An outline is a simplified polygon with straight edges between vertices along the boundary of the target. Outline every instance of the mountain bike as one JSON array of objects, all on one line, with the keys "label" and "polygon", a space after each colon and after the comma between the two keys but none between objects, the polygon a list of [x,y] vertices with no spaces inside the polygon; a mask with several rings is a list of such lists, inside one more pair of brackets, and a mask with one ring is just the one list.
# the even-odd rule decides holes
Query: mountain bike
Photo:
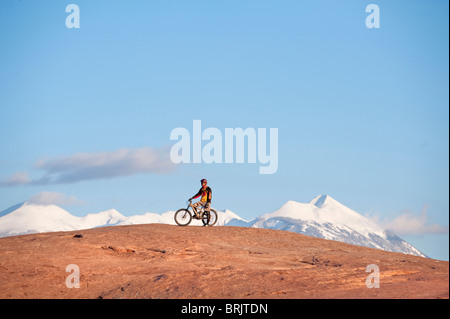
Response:
[{"label": "mountain bike", "polygon": [[216,224],[218,216],[215,210],[210,208],[210,211],[204,211],[204,207],[196,208],[192,205],[192,200],[188,200],[188,205],[186,209],[182,208],[175,212],[174,218],[176,223],[181,226],[186,226],[190,224],[193,219],[201,220],[203,222],[203,226],[212,226]]}]

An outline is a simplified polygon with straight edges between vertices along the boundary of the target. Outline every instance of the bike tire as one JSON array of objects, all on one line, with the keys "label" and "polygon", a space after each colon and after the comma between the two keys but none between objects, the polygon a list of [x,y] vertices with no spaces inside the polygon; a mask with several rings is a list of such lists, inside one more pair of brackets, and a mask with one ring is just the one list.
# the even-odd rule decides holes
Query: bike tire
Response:
[{"label": "bike tire", "polygon": [[213,226],[217,223],[218,217],[217,213],[214,209],[210,209],[209,213],[209,217],[208,214],[208,212],[204,212],[203,215],[202,221],[205,227],[206,226]]},{"label": "bike tire", "polygon": [[179,209],[179,210],[175,212],[174,217],[175,222],[180,226],[186,226],[190,224],[192,220],[192,215],[190,211],[186,209]]}]

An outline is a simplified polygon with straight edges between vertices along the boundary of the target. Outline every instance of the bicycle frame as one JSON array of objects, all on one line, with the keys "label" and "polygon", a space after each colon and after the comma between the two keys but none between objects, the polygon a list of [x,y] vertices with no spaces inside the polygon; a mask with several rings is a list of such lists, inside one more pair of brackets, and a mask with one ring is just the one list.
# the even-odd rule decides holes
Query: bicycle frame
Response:
[{"label": "bicycle frame", "polygon": [[189,203],[186,209],[189,210],[189,207],[191,207],[194,213],[197,214],[200,212],[201,212],[202,209],[197,210],[196,206],[195,208],[194,205],[193,206],[192,201],[189,201]]}]

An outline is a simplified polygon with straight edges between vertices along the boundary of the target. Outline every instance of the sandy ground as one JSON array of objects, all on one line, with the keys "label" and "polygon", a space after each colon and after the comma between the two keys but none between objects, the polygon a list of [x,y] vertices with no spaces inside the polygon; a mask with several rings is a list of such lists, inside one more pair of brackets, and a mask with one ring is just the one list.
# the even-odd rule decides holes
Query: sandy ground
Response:
[{"label": "sandy ground", "polygon": [[[442,261],[389,252],[320,239],[284,231],[235,227],[184,227],[158,224],[107,227],[78,231],[46,233],[0,238],[0,298],[227,298],[249,299],[264,298],[449,298],[449,262]],[[379,270],[379,288],[367,288],[366,278],[376,273],[366,271],[367,265],[376,265]],[[78,266],[80,288],[68,288],[66,284],[73,285],[74,270],[66,271],[66,267],[71,264]]]}]

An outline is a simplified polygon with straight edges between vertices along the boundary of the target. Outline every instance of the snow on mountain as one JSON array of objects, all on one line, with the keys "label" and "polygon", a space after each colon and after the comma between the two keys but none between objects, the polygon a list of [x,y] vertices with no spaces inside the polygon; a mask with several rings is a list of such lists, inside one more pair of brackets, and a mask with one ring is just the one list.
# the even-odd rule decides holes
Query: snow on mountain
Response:
[{"label": "snow on mountain", "polygon": [[309,203],[300,203],[293,201],[289,201],[279,209],[271,213],[265,214],[247,223],[246,227],[278,229],[290,231],[316,237],[339,241],[362,246],[426,257],[424,254],[391,232],[383,229],[374,222],[345,206],[327,195],[322,195],[315,198]]},{"label": "snow on mountain", "polygon": [[4,212],[0,213],[0,237],[22,234],[55,231],[66,231],[79,229],[82,224],[80,219],[72,215],[63,209],[55,205],[41,205],[29,204],[26,202],[20,205],[15,209],[6,214]]},{"label": "snow on mountain", "polygon": [[[357,245],[426,257],[425,255],[393,233],[383,229],[375,223],[335,200],[327,195],[320,195],[308,203],[300,203],[293,201],[288,201],[276,211],[262,215],[250,221],[246,221],[228,209],[218,212],[218,226],[235,226],[276,229],[289,231],[326,239],[339,241]],[[160,214],[150,212],[138,215],[124,216],[114,209],[79,217],[74,216],[65,210],[55,205],[42,205],[31,202],[23,202],[0,212],[0,237],[31,233],[78,230],[105,226],[156,223],[170,224],[175,225],[174,218],[174,211],[170,211]],[[202,222],[194,219],[190,225],[201,226]]]},{"label": "snow on mountain", "polygon": [[55,205],[46,205],[34,204],[25,202],[14,206],[0,213],[0,237],[31,233],[35,233],[57,231],[66,231],[93,228],[103,226],[107,226],[119,224],[122,221],[126,220],[126,217],[121,214],[116,210],[112,209],[94,214],[89,214],[83,217],[76,217],[65,210]]},{"label": "snow on mountain", "polygon": [[109,209],[111,210],[104,211],[97,213],[93,214],[89,214],[79,219],[81,224],[83,228],[92,228],[100,226],[106,226],[115,225],[119,224],[127,219],[127,218],[114,209]]},{"label": "snow on mountain", "polygon": [[128,217],[117,225],[145,224],[150,223],[174,224],[175,224],[174,217],[174,213],[173,211],[169,211],[167,212],[162,214],[150,213],[152,212],[142,214],[140,215],[135,215]]},{"label": "snow on mountain", "polygon": [[[118,225],[142,224],[147,223],[160,223],[167,224],[176,225],[174,218],[175,211],[169,211],[162,214],[151,213],[147,213],[139,215],[135,215],[128,217],[124,220],[118,223]],[[221,211],[217,210],[218,217],[217,226],[231,225],[231,224],[240,222],[244,223],[248,223],[236,214],[226,208],[225,210]],[[193,219],[190,225],[195,226],[201,226],[203,225],[202,221]]]},{"label": "snow on mountain", "polygon": [[315,198],[309,203],[305,204],[293,201],[289,201],[280,208],[272,213],[263,215],[254,222],[254,227],[257,227],[268,220],[273,218],[282,219],[301,220],[306,227],[305,222],[309,224],[319,224],[329,230],[323,232],[324,238],[331,239],[336,237],[333,229],[340,230],[342,228],[351,229],[366,236],[370,233],[373,233],[383,237],[385,236],[383,229],[382,229],[371,221],[354,211],[348,208],[327,195],[323,195]]},{"label": "snow on mountain", "polygon": [[221,226],[226,226],[224,225],[231,226],[239,226],[244,225],[249,222],[245,220],[233,212],[227,209],[226,209],[222,211],[217,211],[218,216],[218,220],[216,224],[216,225]]},{"label": "snow on mountain", "polygon": [[[116,225],[129,225],[136,224],[157,223],[170,224],[175,225],[174,216],[175,211],[169,211],[162,214],[158,214],[150,212],[126,217],[114,209],[92,214],[88,214],[83,217],[76,217],[65,210],[55,205],[48,205],[36,204],[29,201],[15,205],[1,212],[0,213],[0,237],[10,236],[24,234],[57,231],[64,231],[77,230]],[[236,223],[240,222],[244,224],[247,222],[231,211],[227,209],[223,211],[218,211],[218,220],[216,225],[223,226],[233,222]],[[200,220],[192,220],[191,226],[199,226],[203,225]]]}]

